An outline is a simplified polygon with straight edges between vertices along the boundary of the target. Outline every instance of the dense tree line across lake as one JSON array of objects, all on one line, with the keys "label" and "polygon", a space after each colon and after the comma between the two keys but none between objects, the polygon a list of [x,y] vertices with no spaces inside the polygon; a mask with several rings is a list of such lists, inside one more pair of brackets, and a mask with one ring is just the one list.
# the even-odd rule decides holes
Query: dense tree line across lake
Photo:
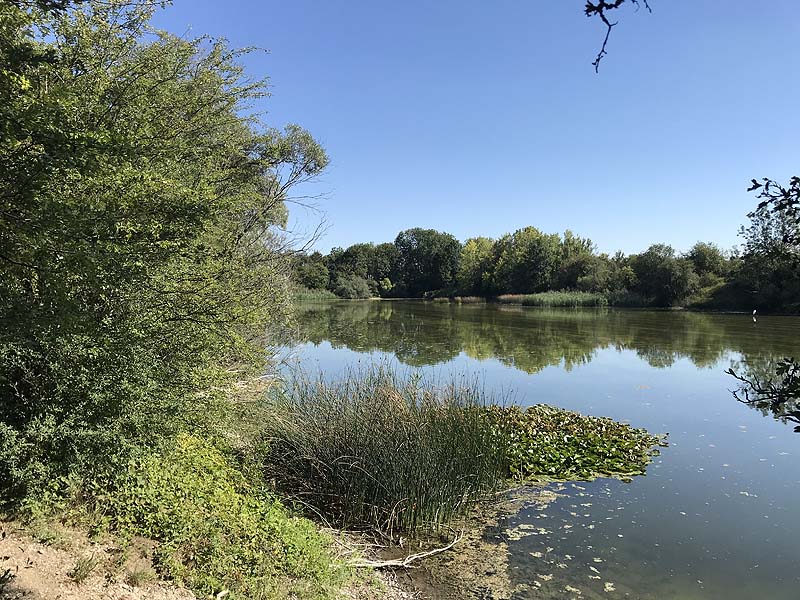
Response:
[{"label": "dense tree line across lake", "polygon": [[800,305],[800,270],[796,269],[800,249],[787,230],[798,225],[764,206],[751,214],[751,224],[740,232],[745,242],[740,250],[724,251],[713,243],[699,242],[683,254],[666,244],[653,244],[642,253],[629,255],[598,253],[592,241],[568,231],[563,234],[546,234],[531,225],[496,239],[484,237],[470,238],[463,244],[451,234],[430,229],[415,228],[400,232],[393,243],[357,243],[345,249],[335,247],[326,256],[318,252],[296,256],[293,274],[296,283],[308,289],[325,289],[343,298],[394,297],[430,297],[526,295],[556,290],[568,290],[579,294],[590,294],[594,303],[634,306],[659,306],[690,305],[711,308],[760,308],[770,310],[796,310]]}]

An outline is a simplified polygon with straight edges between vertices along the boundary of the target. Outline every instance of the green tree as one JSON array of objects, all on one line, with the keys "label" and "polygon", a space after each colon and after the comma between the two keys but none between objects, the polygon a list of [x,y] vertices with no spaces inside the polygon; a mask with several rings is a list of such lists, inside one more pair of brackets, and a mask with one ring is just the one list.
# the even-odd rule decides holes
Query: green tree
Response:
[{"label": "green tree", "polygon": [[63,11],[42,13],[6,3],[0,11],[0,319],[0,476],[6,499],[45,488],[60,490],[69,474],[91,478],[93,469],[113,469],[115,458],[185,427],[203,427],[214,412],[231,363],[255,369],[263,359],[263,328],[284,318],[287,294],[286,202],[293,188],[318,174],[328,162],[323,150],[302,128],[264,129],[245,110],[248,102],[265,94],[263,83],[248,81],[239,63],[243,55],[216,40],[180,38],[148,28],[153,9],[147,2],[96,2]]},{"label": "green tree", "polygon": [[340,298],[355,299],[369,299],[373,294],[369,282],[365,279],[356,275],[347,275],[338,278],[333,290]]},{"label": "green tree", "polygon": [[494,264],[493,283],[495,290],[499,293],[531,293],[550,289],[561,257],[561,241],[557,234],[545,235],[534,227],[529,226],[518,230],[510,235],[504,235],[494,244],[493,259]]},{"label": "green tree", "polygon": [[661,306],[668,306],[686,298],[697,290],[699,283],[699,279],[690,261],[678,258],[673,247],[663,244],[653,244],[644,253],[631,257],[631,266],[637,278],[636,289],[655,304]]},{"label": "green tree", "polygon": [[493,240],[483,237],[469,238],[462,247],[456,279],[459,293],[463,295],[485,295],[490,286],[490,279],[492,268],[492,256]]},{"label": "green tree", "polygon": [[430,291],[440,291],[452,287],[455,283],[461,247],[460,242],[450,234],[430,229],[415,228],[400,232],[394,242],[398,252],[400,279],[409,295],[417,296]]},{"label": "green tree", "polygon": [[800,238],[800,227],[795,219],[784,209],[774,209],[769,206],[762,206],[750,214],[751,224],[739,232],[745,239],[740,268],[737,274],[737,280],[745,289],[749,291],[755,306],[768,309],[788,309],[800,307],[800,246],[797,242]]},{"label": "green tree", "polygon": [[595,256],[595,246],[589,238],[582,238],[567,230],[564,234],[561,244],[561,255],[557,271],[554,277],[553,287],[560,289],[577,289],[579,279],[589,274],[596,265]]},{"label": "green tree", "polygon": [[324,289],[328,287],[329,281],[329,272],[324,260],[323,255],[319,252],[315,252],[309,255],[301,254],[294,258],[292,276],[295,282],[309,289]]},{"label": "green tree", "polygon": [[713,275],[721,277],[727,273],[728,261],[723,251],[716,245],[712,243],[698,242],[689,250],[685,257],[691,261],[697,274],[701,276],[708,275]]}]

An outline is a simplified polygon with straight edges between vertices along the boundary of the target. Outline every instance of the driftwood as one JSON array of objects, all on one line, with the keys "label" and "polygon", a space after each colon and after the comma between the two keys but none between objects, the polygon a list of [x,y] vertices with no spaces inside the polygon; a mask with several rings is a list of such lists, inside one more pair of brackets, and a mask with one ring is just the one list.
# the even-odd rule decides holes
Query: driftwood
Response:
[{"label": "driftwood", "polygon": [[353,567],[362,568],[373,568],[377,569],[386,568],[407,568],[411,567],[413,563],[420,560],[446,551],[450,549],[458,543],[463,538],[463,532],[451,542],[445,546],[437,548],[428,551],[413,554],[401,559],[394,559],[381,561],[364,559],[349,561],[348,565]]}]

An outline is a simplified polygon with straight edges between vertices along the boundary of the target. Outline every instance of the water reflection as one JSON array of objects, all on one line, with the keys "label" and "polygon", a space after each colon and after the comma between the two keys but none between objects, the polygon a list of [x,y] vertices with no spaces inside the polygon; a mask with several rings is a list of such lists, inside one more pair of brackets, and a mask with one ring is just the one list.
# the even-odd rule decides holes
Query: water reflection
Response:
[{"label": "water reflection", "polygon": [[297,308],[298,341],[330,342],[334,348],[343,347],[358,351],[380,351],[394,354],[402,363],[415,367],[446,363],[462,353],[476,360],[496,359],[531,375],[549,366],[561,366],[567,370],[591,362],[599,349],[632,350],[652,367],[669,368],[682,358],[688,358],[696,367],[709,368],[718,365],[731,351],[742,355],[741,364],[745,369],[764,369],[773,355],[797,349],[798,324],[783,329],[779,316],[754,324],[746,314],[734,319],[730,316],[687,312],[624,311],[609,309],[587,310],[534,309],[521,307],[485,306],[405,302],[372,302],[306,303]]}]

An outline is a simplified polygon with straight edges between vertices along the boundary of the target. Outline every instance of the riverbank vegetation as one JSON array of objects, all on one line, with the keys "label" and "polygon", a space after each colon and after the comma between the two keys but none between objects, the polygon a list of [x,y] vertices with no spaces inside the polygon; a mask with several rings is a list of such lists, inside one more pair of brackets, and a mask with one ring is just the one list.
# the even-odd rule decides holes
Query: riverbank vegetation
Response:
[{"label": "riverbank vegetation", "polygon": [[527,481],[534,479],[586,479],[601,475],[629,476],[642,473],[663,439],[608,419],[588,417],[541,405],[526,409],[502,405],[502,399],[489,396],[477,382],[464,379],[437,384],[417,376],[404,377],[385,367],[379,366],[358,372],[351,372],[336,380],[297,378],[292,388],[273,397],[273,417],[265,427],[263,470],[276,480],[278,488],[311,511],[341,527],[369,529],[383,534],[431,532],[464,515],[489,494],[510,485],[510,480]]},{"label": "riverbank vegetation", "polygon": [[238,402],[237,394],[264,369],[264,334],[286,324],[292,287],[288,274],[292,243],[284,229],[294,188],[321,173],[328,157],[307,131],[293,124],[280,129],[263,126],[248,107],[266,94],[265,82],[251,80],[240,66],[245,54],[216,39],[177,37],[148,25],[158,3],[148,2],[5,2],[0,10],[0,192],[0,316],[0,511],[19,520],[68,518],[119,536],[148,535],[157,543],[159,573],[183,582],[204,595],[229,591],[231,597],[332,597],[344,570],[325,535],[278,500],[246,468],[256,409],[252,402]]},{"label": "riverbank vegetation", "polygon": [[317,253],[296,256],[292,276],[306,287],[332,290],[341,298],[386,297],[442,297],[475,296],[499,299],[525,296],[532,306],[689,306],[699,308],[797,312],[800,308],[800,271],[796,267],[799,245],[786,242],[787,221],[784,214],[761,207],[749,215],[751,224],[742,230],[743,248],[724,251],[713,243],[699,242],[682,254],[667,244],[654,244],[641,253],[631,255],[598,253],[592,241],[567,231],[563,235],[547,234],[528,226],[496,239],[481,237],[468,239],[462,244],[448,233],[416,228],[400,232],[393,243],[357,243],[345,249],[333,248],[327,256]]}]

